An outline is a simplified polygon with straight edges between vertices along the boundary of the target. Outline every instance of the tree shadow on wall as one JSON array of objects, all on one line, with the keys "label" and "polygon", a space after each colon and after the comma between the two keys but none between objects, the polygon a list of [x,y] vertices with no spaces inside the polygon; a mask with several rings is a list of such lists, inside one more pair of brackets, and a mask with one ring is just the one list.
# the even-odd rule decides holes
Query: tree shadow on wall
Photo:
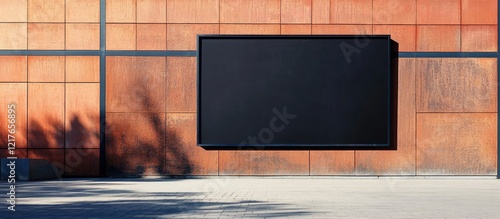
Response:
[{"label": "tree shadow on wall", "polygon": [[99,176],[99,129],[91,126],[91,121],[98,121],[98,115],[86,114],[76,114],[68,115],[71,119],[67,122],[66,127],[62,120],[51,116],[47,116],[30,119],[28,123],[28,130],[17,130],[20,132],[27,133],[27,145],[24,145],[17,149],[22,153],[15,153],[18,158],[42,159],[51,163],[58,177],[92,177]]},{"label": "tree shadow on wall", "polygon": [[[24,130],[24,133],[28,133],[27,139],[28,149],[22,149],[29,154],[28,158],[39,158],[54,162],[61,171],[66,170],[65,176],[130,176],[134,177],[152,175],[188,175],[193,173],[193,166],[189,159],[191,154],[181,134],[174,129],[166,127],[166,116],[164,98],[159,98],[158,92],[163,92],[158,87],[150,88],[160,76],[149,77],[139,74],[141,79],[121,76],[117,79],[109,80],[108,85],[115,83],[125,84],[125,88],[131,90],[116,95],[125,100],[120,104],[136,104],[129,110],[123,110],[106,113],[106,121],[99,121],[99,114],[96,109],[90,110],[80,109],[75,114],[66,112],[67,119],[45,115],[38,115],[35,111],[30,115],[29,130]],[[122,63],[137,72],[142,73],[143,69],[151,69],[151,60],[130,61]],[[0,138],[1,145],[7,145],[6,138]],[[0,122],[7,124],[6,117],[0,117]],[[1,133],[7,133],[4,127],[0,127]],[[113,100],[108,96],[108,103]],[[6,156],[5,150],[1,156]],[[104,164],[104,169],[98,166]]]},{"label": "tree shadow on wall", "polygon": [[107,115],[106,136],[105,142],[106,150],[106,170],[108,176],[129,177],[150,176],[171,174],[176,169],[172,167],[167,167],[167,163],[171,164],[173,162],[167,162],[167,157],[176,161],[176,167],[182,167],[182,174],[191,174],[191,166],[178,135],[170,130],[167,133],[166,124],[166,119],[164,113],[134,113],[131,115],[111,113]]},{"label": "tree shadow on wall", "polygon": [[[141,180],[140,185],[136,180],[118,179],[105,179],[67,179],[60,181],[30,182],[20,182],[16,195],[17,199],[16,208],[20,211],[12,212],[8,211],[3,216],[7,218],[52,218],[60,216],[69,217],[163,217],[169,218],[180,215],[187,217],[198,215],[203,216],[211,211],[226,212],[228,218],[233,214],[244,215],[240,212],[251,212],[257,217],[271,217],[306,216],[312,213],[306,209],[288,203],[251,199],[243,200],[220,198],[222,191],[211,191],[200,187],[198,192],[193,192],[192,188],[181,187],[174,192],[166,192],[147,189],[148,185],[154,187],[155,183],[172,183],[179,179],[155,180]],[[89,126],[87,115],[72,115],[66,126],[65,133],[62,128],[64,123],[53,118],[48,117],[38,120],[34,119],[30,121],[29,141],[35,148],[30,148],[30,157],[44,159],[49,161],[58,168],[65,169],[63,176],[71,177],[80,176],[86,176],[90,173],[98,175],[99,154],[87,151],[99,151],[98,148],[82,149],[57,147],[51,149],[46,147],[68,145],[78,147],[85,147],[99,137],[99,130]],[[166,147],[172,144],[182,145],[180,138],[175,132],[167,132],[165,128],[165,120],[160,116],[155,114],[148,116],[138,116],[141,128],[148,128],[152,136],[165,136],[159,145],[153,145],[151,138],[143,139],[139,137],[148,137],[141,134],[127,138],[130,131],[136,131],[129,124],[137,120],[126,116],[122,119],[113,120],[108,127],[107,137],[113,150],[119,151],[126,147],[129,152],[141,153],[139,159],[149,159],[151,155],[156,159],[165,159],[165,153],[158,157],[155,150],[142,150],[142,146],[148,146],[153,149],[159,146],[163,152],[183,156],[176,159],[186,163],[181,163],[183,173],[190,173],[191,167],[186,157],[186,152],[180,147]],[[116,159],[117,163],[109,163],[108,168],[118,165],[115,174],[128,174],[128,176],[139,176],[143,174],[158,174],[156,168],[151,173],[144,164],[140,164],[134,155],[108,153],[106,157]],[[212,195],[216,200],[205,198]],[[123,129],[129,131],[125,133],[119,132]],[[62,137],[66,135],[66,143]],[[53,200],[47,202],[39,200]],[[152,184],[141,184],[145,182]]]},{"label": "tree shadow on wall", "polygon": [[[106,130],[105,147],[107,176],[129,177],[152,176],[172,174],[191,174],[191,166],[182,142],[177,133],[170,128],[167,132],[165,113],[135,113],[131,115],[127,113],[121,114],[109,113],[108,118],[108,123],[104,126]],[[60,177],[93,177],[100,176],[100,143],[99,116],[88,114],[72,114],[66,124],[61,120],[48,116],[38,119],[30,119],[27,140],[28,145],[27,154],[19,154],[19,158],[43,159],[49,161],[55,168]],[[7,141],[2,138],[2,145],[7,145]],[[167,162],[167,158],[172,160]],[[172,166],[167,167],[167,163]]]},{"label": "tree shadow on wall", "polygon": [[[185,145],[176,131],[167,127],[165,104],[155,93],[160,92],[154,89],[154,79],[149,78],[147,73],[143,73],[140,80],[123,79],[125,81],[107,81],[109,87],[111,83],[126,83],[129,88],[127,92],[121,93],[119,97],[120,108],[128,109],[129,112],[111,112],[106,114],[106,132],[105,136],[106,166],[106,174],[109,176],[126,177],[133,177],[167,175],[188,175],[192,173],[192,164],[189,159],[189,151],[185,150]],[[136,61],[135,65],[130,67],[140,72],[143,69],[151,69],[149,60],[143,61]],[[108,99],[108,102],[113,101]]]}]

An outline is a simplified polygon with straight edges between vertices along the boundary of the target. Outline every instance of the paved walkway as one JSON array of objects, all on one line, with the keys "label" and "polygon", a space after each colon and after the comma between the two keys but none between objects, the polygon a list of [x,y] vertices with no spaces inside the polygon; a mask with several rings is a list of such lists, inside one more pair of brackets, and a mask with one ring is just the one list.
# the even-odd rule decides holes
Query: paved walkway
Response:
[{"label": "paved walkway", "polygon": [[[481,178],[447,178],[443,179],[389,178],[262,178],[245,178],[166,179],[76,179],[60,181],[43,181],[18,183],[16,189],[16,212],[9,212],[5,200],[0,205],[0,218],[132,218],[136,217],[157,218],[376,218],[500,218],[500,180]],[[0,190],[5,197],[9,185],[2,181]]]}]

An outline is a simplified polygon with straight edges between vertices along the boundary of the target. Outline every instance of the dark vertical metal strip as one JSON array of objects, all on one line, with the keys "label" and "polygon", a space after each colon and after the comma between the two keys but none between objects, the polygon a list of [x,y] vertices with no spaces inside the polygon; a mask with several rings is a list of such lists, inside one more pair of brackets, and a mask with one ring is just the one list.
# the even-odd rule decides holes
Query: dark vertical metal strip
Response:
[{"label": "dark vertical metal strip", "polygon": [[106,126],[106,22],[106,0],[100,0],[100,49],[99,53],[100,59],[100,157],[99,155],[100,165],[99,163],[100,170],[99,172],[101,177],[106,176],[106,150],[105,146]]}]

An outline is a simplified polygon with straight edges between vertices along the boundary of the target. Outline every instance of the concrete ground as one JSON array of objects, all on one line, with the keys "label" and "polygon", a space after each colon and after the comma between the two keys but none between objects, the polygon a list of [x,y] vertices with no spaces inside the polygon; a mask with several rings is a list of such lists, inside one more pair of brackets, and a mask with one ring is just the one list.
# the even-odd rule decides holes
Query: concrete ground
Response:
[{"label": "concrete ground", "polygon": [[[74,179],[59,181],[46,181],[24,182],[16,184],[16,212],[7,211],[8,204],[4,201],[0,204],[0,218],[163,218],[500,218],[500,180],[489,178],[315,178],[288,177],[279,178],[235,177],[229,178],[177,179]],[[7,200],[8,185],[6,182],[0,182],[0,191]]]}]

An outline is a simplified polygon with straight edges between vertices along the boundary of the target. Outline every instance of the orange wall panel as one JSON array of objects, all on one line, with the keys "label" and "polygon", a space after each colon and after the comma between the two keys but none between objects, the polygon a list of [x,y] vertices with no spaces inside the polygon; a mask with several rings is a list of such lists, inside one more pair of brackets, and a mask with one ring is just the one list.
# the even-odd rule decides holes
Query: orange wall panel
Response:
[{"label": "orange wall panel", "polygon": [[64,83],[30,83],[28,86],[28,148],[64,148]]},{"label": "orange wall panel", "polygon": [[399,46],[399,52],[414,52],[416,47],[416,25],[373,25],[373,34],[391,34],[391,39],[397,42]]},{"label": "orange wall panel", "polygon": [[100,0],[66,0],[66,22],[93,22],[97,23],[100,19]]},{"label": "orange wall panel", "polygon": [[76,23],[66,23],[66,50],[99,50],[100,46],[100,24]]},{"label": "orange wall panel", "polygon": [[106,50],[136,50],[136,34],[137,36],[136,24],[106,24]]},{"label": "orange wall panel", "polygon": [[196,58],[192,57],[167,57],[167,66],[166,89],[166,108],[167,112],[196,112],[196,106],[197,102],[196,95],[196,81],[197,73]]},{"label": "orange wall panel", "polygon": [[280,23],[280,0],[220,0],[220,23]]},{"label": "orange wall panel", "polygon": [[312,28],[312,26],[310,25],[281,25],[281,34],[283,35],[288,34],[292,34],[307,35],[311,34]]},{"label": "orange wall panel", "polygon": [[64,50],[65,46],[65,25],[61,23],[57,24],[47,23],[28,23],[28,49],[33,50]]},{"label": "orange wall panel", "polygon": [[218,151],[210,150],[206,150],[196,145],[196,113],[167,113],[167,122],[166,137],[167,141],[166,152],[166,173],[170,175],[218,175]]},{"label": "orange wall panel", "polygon": [[107,173],[111,175],[160,175],[165,173],[164,169],[165,165],[165,138],[166,134],[165,117],[165,113],[107,113],[106,118],[106,165]]},{"label": "orange wall panel", "polygon": [[192,0],[188,1],[184,0],[167,0],[167,23],[219,23],[219,0]]},{"label": "orange wall panel", "polygon": [[167,10],[166,5],[167,0],[137,0],[137,23],[166,23],[167,17]]},{"label": "orange wall panel", "polygon": [[229,151],[221,150],[219,153],[219,174],[222,175],[309,175],[309,151],[255,151],[249,150]]},{"label": "orange wall panel", "polygon": [[312,20],[311,13],[312,4],[311,1],[313,0],[281,0],[281,18],[280,22],[282,23],[295,24],[311,23],[311,18]]},{"label": "orange wall panel", "polygon": [[65,22],[65,0],[28,0],[28,22]]},{"label": "orange wall panel", "polygon": [[497,113],[419,113],[417,116],[417,175],[496,175],[497,137]]},{"label": "orange wall panel", "polygon": [[137,24],[137,50],[166,50],[167,36],[166,30],[167,32],[166,24]]},{"label": "orange wall panel", "polygon": [[470,58],[453,59],[451,58],[445,58],[441,59],[417,59],[416,70],[417,68],[417,108],[418,112],[497,112],[497,91],[498,87],[497,80],[497,60],[489,58],[476,59]]},{"label": "orange wall panel", "polygon": [[15,104],[15,131],[14,135],[15,139],[15,144],[16,148],[27,148],[27,83],[0,83],[0,106],[2,106],[0,109],[0,122],[5,125],[0,126],[0,136],[3,136],[0,140],[0,148],[2,148],[0,151],[8,151],[4,149],[8,147],[7,143],[9,134],[8,125],[10,125],[7,119],[9,114],[8,109],[8,104]]},{"label": "orange wall panel", "polygon": [[361,35],[372,34],[372,25],[312,25],[312,34],[325,34],[329,35],[334,34],[359,34]]},{"label": "orange wall panel", "polygon": [[0,82],[27,82],[27,57],[25,56],[0,56],[0,71],[2,75],[0,78]]},{"label": "orange wall panel", "polygon": [[106,0],[106,22],[109,23],[135,23],[136,21],[136,17],[137,5],[136,0]]},{"label": "orange wall panel", "polygon": [[314,150],[310,150],[310,175],[355,175],[355,155],[353,150],[349,151],[338,151],[322,150],[318,151]]},{"label": "orange wall panel", "polygon": [[409,59],[403,58],[399,59],[398,86],[398,106],[397,131],[396,133],[397,137],[396,150],[360,150],[356,151],[356,175],[415,175],[415,131],[416,121],[415,98],[415,59]]},{"label": "orange wall panel", "polygon": [[65,56],[28,56],[28,82],[65,82]]},{"label": "orange wall panel", "polygon": [[165,76],[166,64],[165,57],[107,57],[107,63],[106,67],[107,77],[107,85],[106,89],[107,97],[107,112],[165,112]]},{"label": "orange wall panel", "polygon": [[99,176],[99,168],[100,162],[99,158],[100,154],[100,149],[65,149],[65,176],[73,176],[77,177],[82,176],[87,177],[94,176]]},{"label": "orange wall panel", "polygon": [[461,0],[441,0],[437,1],[433,0],[417,0],[417,24],[460,24],[461,14]]},{"label": "orange wall panel", "polygon": [[462,0],[462,24],[497,24],[497,20],[498,0]]},{"label": "orange wall panel", "polygon": [[331,0],[330,8],[330,23],[335,24],[372,24],[373,18],[373,4],[372,0]]},{"label": "orange wall panel", "polygon": [[99,83],[67,83],[65,90],[65,148],[99,148],[100,139],[99,104]]},{"label": "orange wall panel", "polygon": [[330,0],[312,0],[312,4],[311,8],[312,14],[312,23],[315,24],[329,24],[330,22]]},{"label": "orange wall panel", "polygon": [[27,49],[27,23],[0,23],[0,50],[23,50]]},{"label": "orange wall panel", "polygon": [[196,35],[201,34],[219,34],[219,24],[167,24],[167,50],[196,50],[196,39],[197,41]]},{"label": "orange wall panel", "polygon": [[2,3],[2,7],[0,7],[0,22],[27,22],[27,0],[3,0]]},{"label": "orange wall panel", "polygon": [[100,82],[100,61],[98,56],[66,56],[66,82]]},{"label": "orange wall panel", "polygon": [[462,26],[461,33],[461,50],[464,52],[496,52],[498,48],[498,26]]},{"label": "orange wall panel", "polygon": [[417,25],[417,51],[430,52],[460,52],[460,25],[452,25],[440,26],[436,25],[432,26],[422,25]]},{"label": "orange wall panel", "polygon": [[280,34],[280,25],[278,24],[221,24],[220,27],[220,33],[223,34],[263,34],[267,35],[272,34]]},{"label": "orange wall panel", "polygon": [[416,24],[416,0],[373,0],[373,24]]}]

